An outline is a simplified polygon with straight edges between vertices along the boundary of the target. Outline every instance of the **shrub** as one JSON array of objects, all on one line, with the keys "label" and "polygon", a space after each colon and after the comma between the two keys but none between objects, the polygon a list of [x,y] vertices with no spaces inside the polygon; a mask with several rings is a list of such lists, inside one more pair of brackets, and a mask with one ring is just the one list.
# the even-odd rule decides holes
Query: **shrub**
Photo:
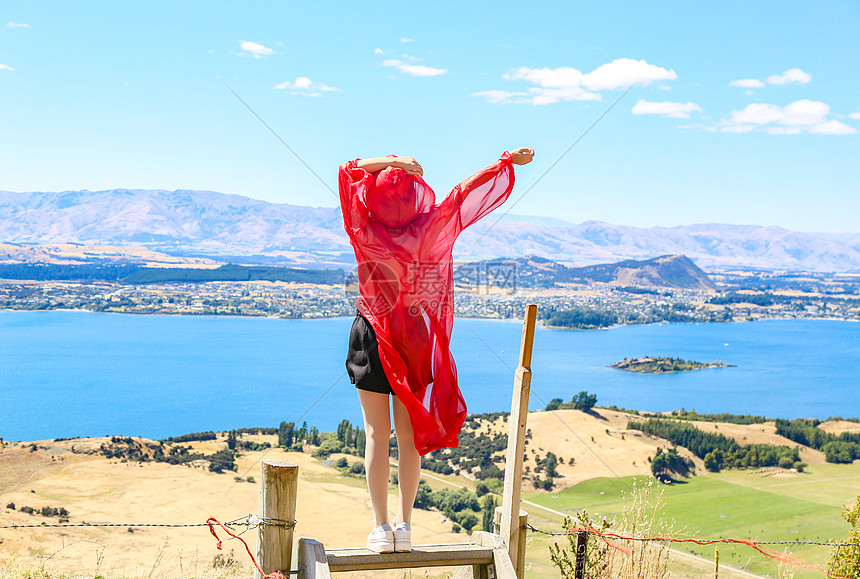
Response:
[{"label": "shrub", "polygon": [[363,462],[357,461],[350,465],[350,473],[358,475],[365,475],[365,466]]},{"label": "shrub", "polygon": [[[576,514],[576,521],[572,522],[570,517],[566,517],[562,527],[567,534],[568,548],[561,548],[557,542],[550,546],[550,557],[553,564],[558,568],[563,579],[572,579],[575,575],[576,534],[569,531],[591,526],[601,533],[609,531],[620,535],[657,536],[672,536],[672,526],[657,518],[662,506],[662,495],[652,496],[653,480],[643,485],[635,483],[622,514],[610,520],[603,518],[597,521],[584,511]],[[591,535],[587,543],[585,576],[594,579],[606,579],[620,577],[646,577],[650,579],[663,579],[669,577],[669,549],[667,543],[617,540],[612,540],[613,548],[606,548],[606,543]]]},{"label": "shrub", "polygon": [[[830,570],[831,576],[850,577],[860,577],[860,547],[856,546],[836,547],[828,566]],[[843,512],[843,517],[851,526],[846,539],[838,542],[860,544],[860,495],[855,500],[853,506],[847,506]]]},{"label": "shrub", "polygon": [[590,394],[585,391],[580,391],[571,401],[575,410],[590,411],[597,403],[597,394]]},{"label": "shrub", "polygon": [[223,449],[208,457],[210,463],[209,470],[213,472],[220,473],[226,470],[236,470],[235,457],[234,452],[228,449]]},{"label": "shrub", "polygon": [[791,457],[784,456],[779,459],[778,467],[785,469],[789,469],[793,468],[794,462]]},{"label": "shrub", "polygon": [[559,408],[563,402],[563,398],[554,398],[546,405],[545,410],[548,411],[553,411],[559,409]]},{"label": "shrub", "polygon": [[330,438],[323,441],[317,449],[313,452],[312,456],[316,458],[326,458],[333,453],[342,451],[344,447],[342,442],[334,438]]},{"label": "shrub", "polygon": [[460,525],[468,531],[470,531],[477,525],[479,521],[476,515],[472,513],[467,513],[459,519]]}]

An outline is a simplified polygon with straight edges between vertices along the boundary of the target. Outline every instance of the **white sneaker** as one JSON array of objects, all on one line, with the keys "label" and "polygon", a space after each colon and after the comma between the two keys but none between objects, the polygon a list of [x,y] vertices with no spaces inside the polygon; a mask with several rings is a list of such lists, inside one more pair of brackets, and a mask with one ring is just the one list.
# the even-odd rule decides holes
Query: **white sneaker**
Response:
[{"label": "white sneaker", "polygon": [[394,534],[389,524],[385,523],[379,527],[375,528],[368,536],[366,545],[368,550],[378,553],[389,553],[394,552],[395,548],[394,538]]},{"label": "white sneaker", "polygon": [[412,550],[411,537],[411,527],[406,522],[398,524],[393,531],[394,545],[394,550],[397,552],[408,552]]}]

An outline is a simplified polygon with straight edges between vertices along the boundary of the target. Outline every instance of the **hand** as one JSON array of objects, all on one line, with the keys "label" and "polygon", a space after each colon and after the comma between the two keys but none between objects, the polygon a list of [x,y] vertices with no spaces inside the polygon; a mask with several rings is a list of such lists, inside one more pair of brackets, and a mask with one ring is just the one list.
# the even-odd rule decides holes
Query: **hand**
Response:
[{"label": "hand", "polygon": [[533,160],[534,154],[534,150],[528,146],[523,148],[518,148],[510,151],[512,158],[512,162],[517,165],[525,165],[529,163]]},{"label": "hand", "polygon": [[405,171],[409,175],[423,176],[423,169],[419,163],[412,157],[397,157],[392,164],[392,165]]}]

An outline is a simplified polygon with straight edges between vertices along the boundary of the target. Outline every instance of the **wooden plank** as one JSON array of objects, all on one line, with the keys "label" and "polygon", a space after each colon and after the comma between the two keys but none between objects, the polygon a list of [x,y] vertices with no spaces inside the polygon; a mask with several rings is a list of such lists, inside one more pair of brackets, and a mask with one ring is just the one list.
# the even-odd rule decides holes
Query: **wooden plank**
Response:
[{"label": "wooden plank", "polygon": [[[281,460],[264,460],[262,464],[259,509],[260,517],[265,520],[294,521],[296,505],[298,474],[298,464]],[[268,574],[276,571],[289,570],[291,566],[294,529],[280,526],[259,525],[257,536],[257,559],[264,572]],[[255,570],[255,579],[261,579],[260,573]]]},{"label": "wooden plank", "polygon": [[523,323],[519,366],[516,370],[509,423],[508,445],[506,454],[504,487],[502,508],[501,535],[506,544],[511,560],[516,562],[517,578],[522,579],[524,572],[524,561],[518,561],[520,536],[519,521],[523,461],[531,378],[531,363],[536,315],[536,305],[530,303],[526,308]]},{"label": "wooden plank", "polygon": [[353,548],[331,549],[326,551],[326,557],[329,569],[333,572],[355,571],[377,569],[389,569],[471,565],[488,565],[493,563],[494,556],[492,547],[486,547],[470,543],[414,545],[411,552],[377,554],[364,548]]},{"label": "wooden plank", "polygon": [[322,543],[313,539],[303,537],[299,539],[298,546],[298,566],[301,579],[331,579],[331,574],[326,557],[326,552]]}]

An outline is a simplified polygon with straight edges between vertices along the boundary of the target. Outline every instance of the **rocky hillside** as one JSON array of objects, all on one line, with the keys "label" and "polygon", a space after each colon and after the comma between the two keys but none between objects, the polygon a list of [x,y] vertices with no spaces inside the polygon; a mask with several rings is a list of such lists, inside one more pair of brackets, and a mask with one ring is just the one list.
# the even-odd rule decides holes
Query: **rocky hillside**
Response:
[{"label": "rocky hillside", "polygon": [[572,268],[545,258],[534,256],[507,259],[489,260],[465,264],[455,269],[455,280],[468,277],[470,272],[476,272],[481,275],[481,281],[503,286],[512,277],[505,272],[515,272],[517,285],[521,287],[552,287],[558,284],[581,284],[602,283],[624,286],[646,286],[701,290],[715,289],[715,285],[708,275],[685,255],[666,255],[648,260],[626,260],[619,262]]}]

